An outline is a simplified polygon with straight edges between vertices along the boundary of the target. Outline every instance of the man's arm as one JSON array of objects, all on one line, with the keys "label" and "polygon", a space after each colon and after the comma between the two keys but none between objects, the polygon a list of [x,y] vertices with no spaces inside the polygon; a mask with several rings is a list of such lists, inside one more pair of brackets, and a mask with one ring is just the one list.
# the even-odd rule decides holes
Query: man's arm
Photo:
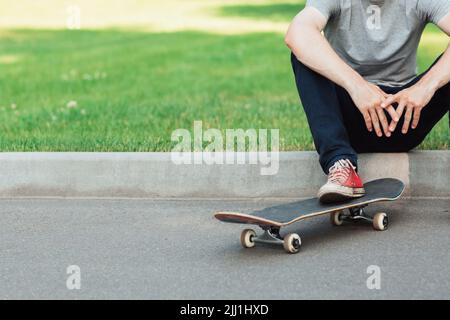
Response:
[{"label": "man's arm", "polygon": [[[388,98],[383,104],[387,105],[398,102],[397,113],[400,117],[405,110],[405,118],[401,133],[407,134],[410,124],[412,129],[415,129],[418,125],[420,118],[421,111],[430,101],[436,92],[438,90],[450,82],[450,44],[444,53],[437,63],[413,86],[400,92],[395,95]],[[448,35],[450,36],[450,12],[438,22],[438,26]],[[389,127],[389,131],[394,131],[397,123],[391,123]]]},{"label": "man's arm", "polygon": [[[327,19],[323,14],[313,7],[306,7],[293,20],[286,34],[285,41],[298,60],[310,68],[342,87],[347,91],[362,114],[366,124],[367,129],[371,131],[375,129],[376,134],[381,137],[382,133],[381,128],[385,132],[386,136],[390,136],[389,126],[381,104],[387,96],[381,89],[367,81],[341,59],[321,33],[327,23]],[[392,118],[398,121],[398,117],[393,107],[389,105],[386,109],[391,115]]]},{"label": "man's arm", "polygon": [[288,29],[285,39],[286,44],[292,51],[299,61],[349,91],[354,88],[356,83],[363,81],[362,77],[342,60],[333,49],[321,33],[327,22],[326,18],[316,9],[312,7],[307,7],[295,17]]},{"label": "man's arm", "polygon": [[[450,44],[447,49],[441,58],[427,73],[421,80],[423,84],[432,88],[436,91],[445,85],[450,82]],[[450,13],[438,22],[438,25],[442,31],[444,31],[450,37]]]}]

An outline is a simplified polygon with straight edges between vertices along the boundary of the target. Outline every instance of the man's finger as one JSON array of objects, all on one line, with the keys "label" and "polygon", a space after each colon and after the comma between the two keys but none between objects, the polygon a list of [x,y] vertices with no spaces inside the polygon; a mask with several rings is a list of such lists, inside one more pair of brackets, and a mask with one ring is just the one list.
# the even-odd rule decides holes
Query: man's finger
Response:
[{"label": "man's finger", "polygon": [[412,116],[413,109],[412,106],[408,105],[406,109],[403,126],[402,131],[403,134],[406,134],[408,131]]},{"label": "man's finger", "polygon": [[386,137],[390,137],[391,133],[390,133],[388,124],[386,116],[384,112],[384,109],[380,108],[376,108],[376,111],[380,122],[383,129],[384,133],[386,136]]},{"label": "man's finger", "polygon": [[398,102],[397,100],[399,96],[398,94],[394,95],[391,95],[386,98],[381,104],[382,109],[383,108],[386,108],[396,102]]},{"label": "man's finger", "polygon": [[394,120],[391,122],[389,130],[392,132],[394,132],[401,117],[405,108],[405,104],[402,100],[398,105],[397,110],[396,108],[396,113],[398,117],[398,121],[396,123]]},{"label": "man's finger", "polygon": [[400,118],[400,116],[392,105],[391,105],[384,109],[389,113],[389,114],[393,122],[398,122]]},{"label": "man's finger", "polygon": [[368,111],[366,111],[363,113],[363,117],[367,128],[369,132],[372,132],[373,129],[372,124],[372,120]]},{"label": "man's finger", "polygon": [[421,109],[422,108],[414,108],[414,112],[412,124],[411,128],[414,129],[416,128],[418,124],[420,119]]},{"label": "man's finger", "polygon": [[371,116],[373,126],[378,137],[382,137],[382,132],[380,126],[378,117],[376,112],[374,109],[370,109],[370,118]]}]

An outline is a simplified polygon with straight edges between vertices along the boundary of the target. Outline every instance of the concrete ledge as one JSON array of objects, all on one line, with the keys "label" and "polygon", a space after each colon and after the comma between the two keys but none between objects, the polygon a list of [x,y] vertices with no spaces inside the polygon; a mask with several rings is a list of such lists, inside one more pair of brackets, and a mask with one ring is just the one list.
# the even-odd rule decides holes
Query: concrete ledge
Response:
[{"label": "concrete ledge", "polygon": [[[279,172],[275,175],[264,176],[260,174],[261,165],[176,165],[171,160],[170,153],[0,153],[0,197],[105,197],[162,198],[297,198],[313,196],[326,178],[318,164],[316,152],[281,152],[279,162]],[[407,186],[406,195],[414,197],[450,197],[450,151],[417,151],[407,154],[373,154],[360,156],[360,173],[365,181],[383,177],[393,177],[401,179]]]}]

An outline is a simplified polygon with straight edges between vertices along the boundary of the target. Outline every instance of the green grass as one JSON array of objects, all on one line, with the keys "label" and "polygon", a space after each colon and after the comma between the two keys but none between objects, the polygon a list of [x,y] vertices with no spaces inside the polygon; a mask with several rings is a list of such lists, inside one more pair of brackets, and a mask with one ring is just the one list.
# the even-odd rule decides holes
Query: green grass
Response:
[{"label": "green grass", "polygon": [[[288,50],[283,46],[282,36],[271,34],[256,34],[237,36],[223,36],[184,32],[180,33],[156,34],[109,31],[15,31],[9,38],[0,40],[0,56],[17,56],[19,60],[15,63],[3,65],[0,80],[2,84],[0,103],[0,150],[103,151],[148,151],[171,150],[171,132],[178,128],[192,128],[193,120],[203,120],[205,127],[230,128],[281,128],[281,134],[289,139],[285,146],[311,146],[308,130],[298,130],[306,121],[300,110],[290,71]],[[106,78],[89,80],[82,79],[84,75],[97,73],[106,74]],[[67,108],[67,103],[73,100],[77,102],[77,108]]]},{"label": "green grass", "polygon": [[304,1],[299,1],[296,3],[279,3],[256,5],[229,5],[223,6],[218,9],[218,13],[221,15],[226,16],[242,17],[262,20],[283,21],[289,21],[299,12],[304,8]]},{"label": "green grass", "polygon": [[[0,151],[169,151],[173,145],[170,139],[172,131],[179,128],[192,129],[194,120],[202,120],[205,128],[211,127],[223,130],[238,128],[279,128],[282,150],[312,150],[313,146],[305,116],[300,106],[290,67],[289,54],[283,43],[283,35],[274,33],[234,35],[221,35],[196,32],[146,33],[113,30],[99,31],[79,31],[11,30],[0,35]],[[444,119],[420,147],[426,149],[448,149],[448,119]],[[442,43],[424,42],[419,59],[421,70],[425,69],[442,50]],[[76,108],[67,108],[69,101],[76,101]]]}]

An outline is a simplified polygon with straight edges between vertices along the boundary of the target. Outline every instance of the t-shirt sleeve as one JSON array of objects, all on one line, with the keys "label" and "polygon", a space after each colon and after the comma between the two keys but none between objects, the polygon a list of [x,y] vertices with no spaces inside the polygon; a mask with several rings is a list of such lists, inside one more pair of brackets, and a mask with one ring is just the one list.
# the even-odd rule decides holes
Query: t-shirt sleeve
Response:
[{"label": "t-shirt sleeve", "polygon": [[[323,14],[327,20],[338,13],[340,8],[340,0],[307,0],[306,7],[313,7]],[[450,3],[450,0],[443,0],[445,1],[449,1]]]},{"label": "t-shirt sleeve", "polygon": [[443,18],[450,13],[450,0],[419,0],[417,9],[419,14],[424,21],[429,22],[436,24]]}]

